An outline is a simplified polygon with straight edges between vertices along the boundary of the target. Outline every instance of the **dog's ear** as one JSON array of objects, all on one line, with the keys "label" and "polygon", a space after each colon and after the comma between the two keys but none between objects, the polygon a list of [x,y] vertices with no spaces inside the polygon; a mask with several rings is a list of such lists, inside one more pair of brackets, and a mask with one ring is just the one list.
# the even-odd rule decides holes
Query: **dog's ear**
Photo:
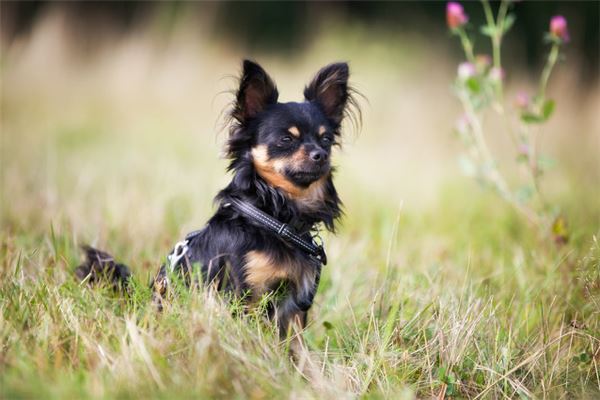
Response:
[{"label": "dog's ear", "polygon": [[247,60],[243,60],[243,70],[238,91],[236,95],[236,102],[233,110],[232,115],[239,123],[243,125],[265,109],[268,105],[276,103],[278,98],[278,91],[273,81],[261,66],[254,62]]},{"label": "dog's ear", "polygon": [[344,116],[345,110],[349,96],[348,84],[349,72],[349,67],[347,63],[335,63],[322,68],[316,75],[309,85],[305,87],[304,96],[307,101],[315,101],[321,106],[325,114],[335,125],[339,126]]}]

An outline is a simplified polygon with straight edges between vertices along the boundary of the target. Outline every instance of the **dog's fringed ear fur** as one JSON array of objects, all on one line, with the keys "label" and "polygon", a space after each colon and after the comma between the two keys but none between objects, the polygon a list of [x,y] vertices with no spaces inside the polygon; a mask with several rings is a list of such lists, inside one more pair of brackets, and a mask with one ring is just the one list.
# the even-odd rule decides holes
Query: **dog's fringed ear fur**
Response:
[{"label": "dog's fringed ear fur", "polygon": [[349,71],[349,67],[347,63],[335,63],[322,68],[316,75],[310,84],[304,89],[304,96],[307,101],[313,101],[318,103],[322,108],[325,114],[334,124],[338,128],[344,117],[347,103],[350,96],[348,87]]},{"label": "dog's fringed ear fur", "polygon": [[278,92],[276,86],[273,81],[261,66],[256,63],[249,60],[243,60],[243,70],[238,91],[236,95],[236,101],[231,115],[240,125],[244,126],[252,119],[269,105],[277,102],[278,96]]}]

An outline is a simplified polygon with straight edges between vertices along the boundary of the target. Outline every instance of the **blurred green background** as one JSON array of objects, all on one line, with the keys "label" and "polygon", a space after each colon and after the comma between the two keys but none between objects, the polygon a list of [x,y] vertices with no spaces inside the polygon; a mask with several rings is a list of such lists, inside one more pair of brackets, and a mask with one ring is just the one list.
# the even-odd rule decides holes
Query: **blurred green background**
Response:
[{"label": "blurred green background", "polygon": [[[192,17],[208,27],[205,34],[214,40],[225,39],[249,51],[266,51],[291,57],[298,55],[314,41],[318,40],[322,29],[333,21],[342,21],[346,24],[362,25],[376,33],[387,32],[392,35],[412,32],[432,38],[445,34],[445,27],[443,23],[446,2],[436,1],[368,2],[360,1],[312,2],[185,2],[175,1],[164,3],[142,2],[52,2],[29,1],[25,2],[4,2],[2,21],[4,38],[10,40],[31,30],[41,16],[53,8],[60,8],[69,14],[73,22],[88,32],[84,40],[90,42],[94,29],[105,29],[124,34],[133,29],[145,19],[156,17],[163,33],[167,35],[186,17]],[[582,81],[598,78],[599,24],[598,20],[599,4],[593,1],[538,1],[520,3],[512,10],[521,23],[515,26],[509,40],[510,51],[521,66],[525,66],[533,71],[543,61],[545,50],[539,45],[540,32],[546,30],[550,17],[557,14],[563,15],[567,18],[572,36],[571,48],[584,55],[580,61]],[[478,2],[466,2],[464,6],[473,26],[481,26],[484,21]],[[492,9],[496,10],[500,2],[492,2]],[[460,53],[456,51],[454,55],[458,57]]]},{"label": "blurred green background", "polygon": [[[338,185],[352,215],[361,215],[351,208],[366,204],[360,199],[366,194],[395,207],[402,201],[411,210],[441,204],[440,194],[446,187],[465,185],[476,194],[480,190],[461,174],[456,161],[462,150],[451,130],[460,111],[451,89],[457,65],[462,59],[459,42],[446,31],[444,2],[338,2],[330,3],[212,2],[206,3],[2,2],[2,221],[5,226],[19,225],[29,218],[47,228],[51,220],[64,219],[77,230],[88,228],[86,235],[94,234],[93,222],[109,216],[116,225],[138,226],[145,232],[159,232],[167,217],[159,218],[164,207],[178,215],[167,238],[201,224],[209,212],[212,195],[226,182],[225,161],[218,158],[224,137],[223,112],[229,103],[242,57],[252,58],[262,63],[280,85],[283,100],[299,100],[304,83],[324,64],[340,59],[351,62],[353,84],[366,96],[362,103],[364,122],[360,135],[348,128],[344,148],[337,157],[340,170]],[[543,182],[550,195],[574,194],[598,186],[599,166],[598,6],[596,2],[517,2],[511,7],[518,20],[506,40],[503,52],[509,108],[517,90],[533,92],[549,47],[542,42],[551,14],[566,15],[572,39],[551,79],[549,95],[557,100],[557,112],[541,135],[542,151],[557,163]],[[508,175],[518,177],[500,120],[490,115],[488,122],[489,138]],[[478,3],[465,4],[475,33],[483,15]],[[490,53],[488,41],[482,35],[476,39],[476,53]],[[134,216],[140,221],[124,222]]]}]

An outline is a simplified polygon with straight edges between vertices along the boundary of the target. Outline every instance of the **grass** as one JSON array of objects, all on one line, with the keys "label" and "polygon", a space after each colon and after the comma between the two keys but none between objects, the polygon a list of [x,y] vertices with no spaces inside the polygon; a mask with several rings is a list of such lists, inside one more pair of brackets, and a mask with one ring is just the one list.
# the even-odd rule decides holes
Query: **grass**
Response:
[{"label": "grass", "polygon": [[[0,386],[5,398],[68,397],[184,397],[191,395],[214,397],[351,397],[358,394],[376,398],[424,396],[443,393],[465,397],[594,397],[598,392],[598,373],[600,290],[598,286],[600,244],[584,238],[561,251],[535,241],[506,208],[491,231],[464,229],[479,224],[491,203],[501,208],[492,198],[474,201],[466,212],[447,216],[446,212],[465,204],[462,196],[448,195],[446,205],[427,218],[445,220],[433,228],[431,222],[400,214],[397,228],[393,228],[394,211],[368,217],[330,241],[331,265],[327,266],[305,337],[326,378],[326,386],[314,387],[300,376],[286,357],[283,345],[258,313],[234,317],[233,306],[203,289],[191,292],[181,289],[164,313],[158,315],[150,305],[146,275],[139,267],[133,298],[126,300],[108,290],[90,290],[74,281],[71,273],[80,256],[68,229],[45,233],[3,232],[0,286],[2,355]],[[123,257],[128,260],[155,261],[133,250]]]},{"label": "grass", "polygon": [[[122,69],[133,64],[143,69],[157,62],[147,42],[123,41],[82,68],[61,55],[46,61],[47,78],[34,75],[36,40],[62,48],[64,37],[53,38],[50,21],[19,51],[9,52],[2,71],[2,189],[0,247],[0,398],[431,398],[597,398],[600,394],[600,206],[597,200],[598,176],[593,119],[597,99],[585,107],[568,98],[560,104],[556,123],[548,130],[560,139],[546,143],[562,165],[546,177],[549,193],[569,218],[572,240],[563,248],[542,240],[504,202],[458,175],[449,129],[454,100],[444,97],[449,79],[419,76],[427,56],[414,54],[406,78],[384,59],[371,62],[356,55],[357,80],[370,101],[362,134],[337,155],[339,170],[338,186],[347,209],[339,234],[326,237],[329,258],[305,335],[311,354],[322,372],[322,380],[308,381],[297,372],[274,331],[259,312],[239,315],[239,306],[201,287],[191,291],[181,288],[162,314],[153,310],[147,283],[165,254],[182,235],[202,225],[211,212],[211,198],[227,179],[214,135],[215,110],[209,104],[217,90],[205,85],[238,60],[209,48],[188,48],[183,64],[170,63],[182,54],[178,48],[168,50],[159,73],[129,75]],[[123,298],[105,287],[92,290],[74,281],[73,270],[82,257],[77,247],[86,241],[108,249],[134,268],[135,286],[130,298]],[[297,90],[319,62],[308,62],[286,74],[283,66],[271,59],[282,86]],[[420,106],[422,93],[438,93],[439,112],[434,116]],[[591,133],[573,141],[560,135],[561,127],[573,125]],[[380,76],[393,73],[403,91],[395,98]],[[331,51],[316,48],[305,57],[319,60]],[[198,50],[215,56],[210,63],[199,61]],[[417,112],[417,119],[402,119]]]}]

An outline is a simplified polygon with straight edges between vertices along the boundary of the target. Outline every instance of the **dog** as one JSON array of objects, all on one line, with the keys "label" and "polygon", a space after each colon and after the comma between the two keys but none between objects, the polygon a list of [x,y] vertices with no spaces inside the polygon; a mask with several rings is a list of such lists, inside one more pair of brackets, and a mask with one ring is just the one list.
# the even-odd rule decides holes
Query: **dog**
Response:
[{"label": "dog", "polygon": [[[349,67],[347,63],[334,63],[322,68],[304,90],[304,101],[281,103],[275,83],[259,64],[245,59],[234,102],[229,115],[230,129],[226,144],[226,155],[230,162],[228,167],[233,179],[215,198],[216,212],[202,229],[188,234],[184,241],[178,243],[151,283],[156,304],[161,308],[169,287],[169,279],[175,272],[185,276],[188,284],[195,266],[199,267],[203,281],[222,291],[234,293],[249,304],[254,304],[266,294],[276,293],[268,307],[269,318],[275,321],[282,338],[303,330],[318,287],[322,267],[327,262],[325,253],[315,234],[320,225],[333,232],[342,212],[342,205],[333,182],[334,169],[331,163],[332,148],[340,143],[342,120],[356,116],[355,92],[349,85]],[[131,275],[127,266],[116,262],[110,254],[85,245],[86,261],[75,270],[78,278],[93,283],[107,278],[117,287],[127,287]]]}]

